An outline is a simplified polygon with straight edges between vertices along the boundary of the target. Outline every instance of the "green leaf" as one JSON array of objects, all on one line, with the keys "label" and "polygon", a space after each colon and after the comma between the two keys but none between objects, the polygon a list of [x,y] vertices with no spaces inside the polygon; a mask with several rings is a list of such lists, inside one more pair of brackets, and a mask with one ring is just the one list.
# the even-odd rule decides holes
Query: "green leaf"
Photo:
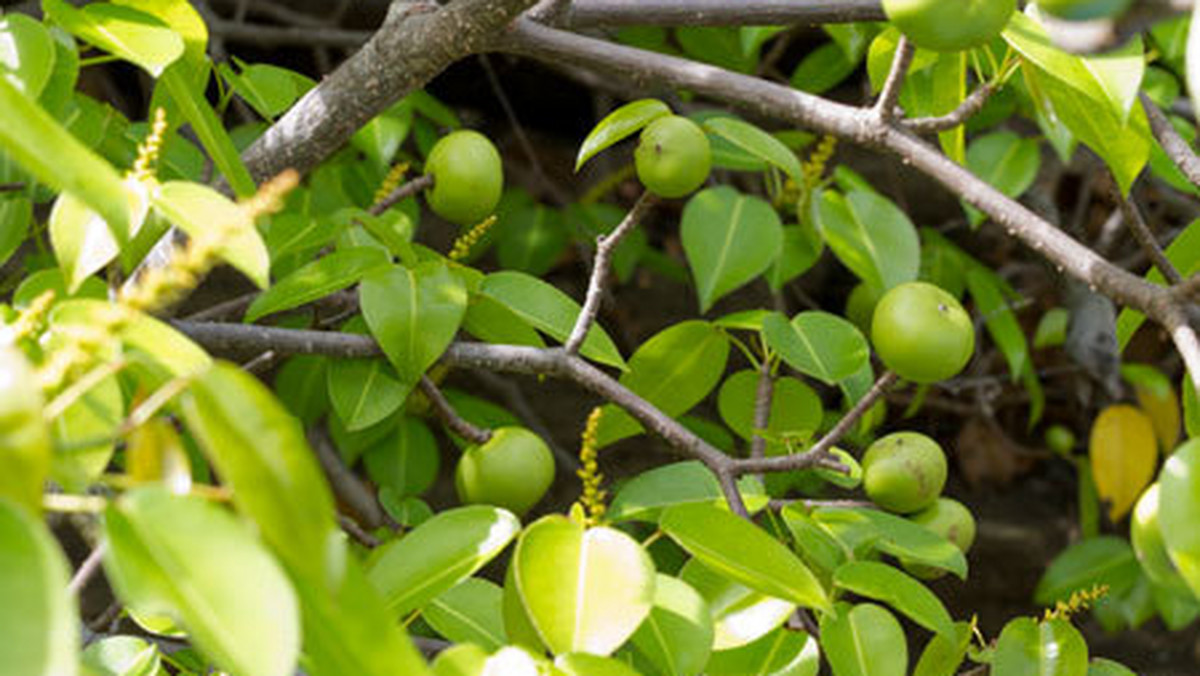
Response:
[{"label": "green leaf", "polygon": [[956,622],[954,626],[954,633],[951,637],[941,634],[934,635],[927,644],[916,665],[913,676],[954,676],[965,657],[973,636],[972,625],[966,622]]},{"label": "green leaf", "polygon": [[[1041,159],[1039,144],[1033,139],[1024,139],[1010,131],[999,131],[974,139],[967,150],[966,155],[967,168],[978,177],[990,184],[1008,197],[1017,198],[1033,185],[1040,167]],[[986,219],[984,215],[973,207],[965,206],[972,227],[976,227]]]},{"label": "green leaf", "polygon": [[141,638],[121,635],[103,638],[88,645],[81,657],[81,664],[88,676],[159,676],[166,673],[162,668],[162,660],[157,645]]},{"label": "green leaf", "polygon": [[939,599],[921,583],[889,565],[871,561],[851,561],[838,568],[834,575],[833,584],[861,596],[887,603],[920,625],[934,632],[949,637],[954,635],[953,620]]},{"label": "green leaf", "polygon": [[816,640],[806,633],[780,628],[749,644],[728,650],[714,652],[706,669],[707,676],[743,676],[747,674],[766,676],[816,676],[820,667],[820,651]]},{"label": "green leaf", "polygon": [[545,347],[545,343],[540,334],[520,316],[499,301],[489,296],[480,294],[471,294],[467,311],[464,317],[462,328],[480,340],[496,344],[523,345],[538,347]]},{"label": "green leaf", "polygon": [[14,87],[30,99],[36,100],[45,88],[54,70],[56,54],[53,38],[43,24],[24,14],[15,13],[0,16],[0,78],[6,79]]},{"label": "green leaf", "polygon": [[0,497],[28,509],[32,514],[40,514],[45,482],[50,470],[52,449],[49,429],[43,417],[44,400],[34,369],[21,351],[14,346],[6,345],[0,347],[0,424],[0,463],[5,468],[0,474]]},{"label": "green leaf", "polygon": [[805,55],[790,77],[790,83],[796,89],[818,95],[824,93],[840,84],[856,70],[858,63],[850,59],[842,48],[835,43],[831,42],[822,45]]},{"label": "green leaf", "polygon": [[323,586],[335,578],[344,565],[341,535],[335,523],[333,499],[322,473],[297,421],[280,404],[265,385],[233,364],[217,362],[206,372],[198,376],[181,400],[185,421],[225,484],[233,490],[234,505],[257,523],[264,538],[295,578]]},{"label": "green leaf", "polygon": [[198,88],[194,87],[187,72],[175,67],[163,74],[161,81],[178,107],[218,169],[239,197],[248,197],[256,193],[255,182],[242,160],[233,142],[216,113]]},{"label": "green leaf", "polygon": [[768,203],[758,198],[741,194],[730,186],[702,190],[690,199],[684,209],[681,222],[681,236],[684,249],[695,280],[702,313],[706,312],[715,301],[766,271],[777,256],[783,240],[783,231],[778,215]]},{"label": "green leaf", "polygon": [[773,293],[779,293],[785,284],[811,269],[817,262],[824,250],[824,241],[821,236],[807,219],[799,225],[784,225],[783,230],[783,242],[778,256],[766,273],[766,279]]},{"label": "green leaf", "polygon": [[227,512],[202,498],[173,495],[160,487],[146,487],[129,492],[107,510],[104,530],[109,544],[105,559],[105,570],[122,600],[146,614],[168,614],[178,619],[198,647],[223,669],[249,676],[284,676],[293,673],[300,646],[300,624],[296,597],[284,573],[246,527]]},{"label": "green leaf", "polygon": [[469,577],[506,547],[521,529],[519,520],[508,511],[490,506],[474,505],[441,512],[403,537],[373,552],[367,575],[372,583],[383,595],[390,610],[401,617],[421,608],[432,599]]},{"label": "green leaf", "polygon": [[855,190],[844,196],[832,190],[821,192],[816,207],[819,218],[819,225],[826,242],[837,258],[858,277],[875,288],[885,291],[899,284],[917,279],[920,265],[920,247],[916,230],[907,215],[886,198],[877,193]]},{"label": "green leaf", "polygon": [[267,288],[269,284],[270,257],[265,244],[248,212],[214,189],[195,183],[179,181],[172,181],[163,184],[152,196],[151,200],[155,209],[171,222],[193,237],[212,236],[215,228],[222,232],[222,236],[216,250],[217,255],[244,274],[260,288]]},{"label": "green leaf", "polygon": [[575,167],[576,172],[589,159],[598,153],[640,130],[654,120],[671,114],[671,109],[664,103],[656,99],[642,99],[627,104],[613,111],[597,124],[584,141],[577,156]]},{"label": "green leaf", "polygon": [[157,17],[129,7],[105,3],[94,3],[77,10],[61,0],[43,0],[42,6],[48,17],[69,32],[89,43],[120,58],[140,66],[157,79],[170,64],[184,54],[183,39]]},{"label": "green leaf", "polygon": [[[815,432],[822,423],[824,413],[821,400],[813,389],[799,379],[785,376],[774,381],[767,431],[774,436],[789,432]],[[735,373],[728,377],[719,390],[717,403],[721,418],[733,431],[744,439],[750,440],[755,435],[754,413],[760,374],[756,371],[747,369]]]},{"label": "green leaf", "polygon": [[362,311],[371,332],[398,373],[402,383],[413,387],[429,367],[435,363],[452,341],[466,312],[467,292],[462,280],[442,262],[429,261],[411,269],[398,265],[372,272],[363,278],[359,292]]},{"label": "green leaf", "polygon": [[0,606],[0,625],[6,638],[0,645],[0,673],[4,676],[73,676],[78,673],[79,625],[75,599],[67,591],[69,569],[67,561],[50,531],[26,509],[5,499],[0,499],[0,549],[4,554],[0,559],[0,595],[5,601]]},{"label": "green leaf", "polygon": [[[33,221],[33,203],[29,198],[22,195],[10,195],[5,198],[0,198],[0,264],[6,263],[26,239]],[[33,276],[31,274],[26,280]]]},{"label": "green leaf", "polygon": [[763,323],[763,334],[769,346],[774,350],[794,369],[829,384],[833,385],[853,375],[869,363],[870,353],[866,340],[854,325],[838,316],[820,311],[808,311],[797,314],[789,323],[783,315],[777,313],[767,316]]},{"label": "green leaf", "polygon": [[470,577],[440,594],[424,607],[422,616],[434,630],[447,639],[455,643],[473,643],[493,652],[507,644],[503,615],[501,610],[503,591],[499,586],[485,579]]},{"label": "green leaf", "polygon": [[1087,646],[1083,638],[1069,621],[1057,618],[1040,623],[1031,618],[1019,618],[1008,623],[1004,628],[997,642],[990,672],[995,676],[1027,676],[1032,673],[1041,676],[1086,676],[1088,655]]},{"label": "green leaf", "polygon": [[660,528],[679,545],[712,569],[755,590],[805,607],[823,609],[829,608],[829,597],[811,571],[784,545],[753,524],[723,509],[707,504],[689,504],[670,507],[664,511],[660,520]]},{"label": "green leaf", "polygon": [[742,150],[778,168],[798,183],[803,183],[804,179],[799,160],[789,148],[773,136],[754,125],[733,117],[711,117],[702,124],[709,132],[723,138]]},{"label": "green leaf", "polygon": [[[629,361],[629,369],[620,377],[620,383],[672,418],[683,414],[704,399],[718,383],[725,370],[730,344],[726,334],[707,322],[693,320],[675,324],[656,334],[640,346]],[[597,446],[602,447],[642,432],[642,426],[621,408],[609,403],[604,408],[597,434]]]},{"label": "green leaf", "polygon": [[125,417],[124,401],[119,382],[114,375],[104,379],[69,406],[52,424],[53,437],[56,447],[71,450],[57,453],[53,456],[51,476],[70,491],[83,491],[105,471],[115,449],[114,438]]},{"label": "green leaf", "polygon": [[978,265],[971,265],[967,271],[966,280],[968,289],[976,305],[976,309],[983,318],[989,334],[1006,358],[1013,382],[1029,367],[1029,353],[1027,341],[1019,323],[1005,296],[1007,284],[995,273]]},{"label": "green leaf", "polygon": [[505,219],[504,224],[497,234],[497,259],[504,269],[518,270],[534,276],[541,276],[553,268],[566,249],[570,241],[570,234],[565,225],[561,212],[538,204],[534,204],[514,211]]},{"label": "green leaf", "polygon": [[313,82],[308,78],[293,71],[269,64],[244,64],[239,61],[240,73],[236,74],[226,66],[222,69],[222,73],[230,82],[236,92],[263,117],[269,120],[282,113],[292,106],[300,97],[313,87]]},{"label": "green leaf", "polygon": [[907,672],[908,660],[907,643],[899,622],[885,608],[872,604],[852,605],[838,602],[833,611],[822,616],[820,623],[820,645],[836,676],[903,676]]},{"label": "green leaf", "polygon": [[[573,328],[581,307],[559,289],[535,277],[515,271],[502,271],[487,276],[480,290],[481,293],[501,303],[535,328],[560,341],[565,341]],[[596,322],[589,331],[581,349],[581,355],[624,370],[626,365],[613,341]]]},{"label": "green leaf", "polygon": [[619,531],[604,527],[586,528],[561,516],[551,514],[528,527],[520,538],[511,563],[519,597],[538,636],[555,655],[581,651],[606,656],[622,645],[631,636],[651,610],[654,592],[654,567],[648,555],[635,540]]},{"label": "green leaf", "polygon": [[382,489],[389,489],[397,496],[411,496],[420,494],[427,490],[435,480],[440,462],[440,456],[435,438],[425,423],[416,418],[401,415],[395,430],[381,441],[368,447],[363,454],[368,476]]},{"label": "green leaf", "polygon": [[1128,540],[1112,536],[1102,536],[1083,540],[1062,551],[1047,568],[1034,593],[1034,601],[1042,605],[1051,606],[1058,601],[1065,601],[1076,591],[1090,590],[1098,585],[1108,586],[1112,594],[1121,595],[1132,587],[1140,573],[1140,567]]},{"label": "green leaf", "polygon": [[603,657],[582,652],[559,655],[555,660],[555,668],[566,676],[642,676],[624,661],[615,658]]},{"label": "green leaf", "polygon": [[714,658],[723,651],[751,644],[779,628],[795,610],[795,603],[763,594],[744,586],[704,565],[694,558],[685,563],[679,577],[702,595],[710,607],[714,624],[714,638],[713,642]]},{"label": "green leaf", "polygon": [[[663,508],[686,503],[698,503],[715,504],[725,499],[716,477],[698,461],[684,461],[661,466],[638,474],[620,486],[605,516],[614,522],[633,520],[654,522],[658,520]],[[752,479],[742,478],[738,485],[748,509],[754,513],[764,507],[767,500],[760,483]]]},{"label": "green leaf", "polygon": [[[1167,258],[1185,279],[1200,270],[1200,218],[1188,224],[1171,242],[1164,251]],[[1144,315],[1129,308],[1123,308],[1117,319],[1117,336],[1120,347],[1123,351],[1138,329],[1145,321]],[[1149,281],[1161,285],[1165,283],[1161,273],[1152,267],[1145,277]]]},{"label": "green leaf", "polygon": [[1088,666],[1087,676],[1137,676],[1132,670],[1117,662],[1101,658],[1093,658]]},{"label": "green leaf", "polygon": [[348,287],[373,270],[388,264],[387,256],[375,248],[353,248],[333,252],[289,274],[255,299],[246,312],[244,321],[253,322],[264,316],[306,304]]},{"label": "green leaf", "polygon": [[0,78],[0,113],[6,121],[0,128],[0,148],[40,181],[56,189],[68,192],[103,218],[114,232],[114,237],[130,232],[133,215],[127,190],[116,170],[57,123],[50,115],[4,78]]},{"label": "green leaf", "polygon": [[359,431],[380,422],[398,410],[412,389],[412,385],[399,382],[390,367],[383,359],[340,359],[330,362],[327,371],[327,384],[330,402],[347,431]]},{"label": "green leaf", "polygon": [[674,676],[694,676],[704,670],[710,656],[714,635],[714,626],[710,608],[704,598],[688,584],[674,577],[658,574],[656,578],[653,606],[650,613],[632,636],[632,642],[639,652],[663,674]]},{"label": "green leaf", "polygon": [[1196,596],[1200,598],[1200,534],[1195,526],[1200,515],[1200,440],[1193,439],[1180,446],[1167,460],[1161,471],[1160,480],[1159,521],[1164,541],[1171,559]]},{"label": "green leaf", "polygon": [[813,512],[814,519],[821,524],[832,529],[841,537],[841,533],[850,530],[859,530],[866,541],[872,542],[874,547],[884,553],[913,563],[928,565],[952,572],[963,580],[967,574],[967,563],[961,551],[955,545],[924,527],[903,518],[873,509],[847,509],[819,508]]}]

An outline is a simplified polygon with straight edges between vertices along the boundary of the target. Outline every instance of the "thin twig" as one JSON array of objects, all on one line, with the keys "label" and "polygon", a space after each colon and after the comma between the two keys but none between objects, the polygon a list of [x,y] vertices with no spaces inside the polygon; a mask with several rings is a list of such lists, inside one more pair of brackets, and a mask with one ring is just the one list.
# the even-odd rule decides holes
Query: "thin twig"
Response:
[{"label": "thin twig", "polygon": [[738,0],[734,2],[727,0],[574,0],[565,20],[566,25],[572,28],[636,25],[685,26],[718,25],[813,25],[867,21],[881,21],[886,19],[878,0]]},{"label": "thin twig", "polygon": [[0,193],[10,192],[14,192],[22,190],[26,187],[23,182],[12,182],[10,183],[0,183]]},{"label": "thin twig", "polygon": [[376,548],[382,544],[382,541],[364,529],[353,519],[343,514],[337,514],[338,523],[344,531],[362,545],[370,549]]},{"label": "thin twig", "polygon": [[984,83],[978,87],[969,95],[950,113],[940,116],[907,119],[902,123],[905,128],[917,134],[930,134],[949,130],[963,124],[981,110],[995,91],[994,87],[989,83]]},{"label": "thin twig", "polygon": [[1174,126],[1148,95],[1143,92],[1140,97],[1153,133],[1165,152],[1174,162],[1189,180],[1194,185],[1200,186],[1200,157],[1194,152],[1190,143],[1178,132]]},{"label": "thin twig", "polygon": [[383,199],[372,206],[369,210],[370,215],[379,216],[385,212],[394,205],[405,199],[433,186],[434,180],[431,175],[422,175],[407,182],[397,187]]},{"label": "thin twig", "polygon": [[348,468],[343,463],[340,456],[328,434],[322,428],[314,427],[308,432],[308,440],[315,452],[337,498],[356,513],[363,524],[369,528],[376,528],[386,523],[385,515],[372,490]]},{"label": "thin twig", "polygon": [[81,593],[91,579],[100,568],[107,548],[106,542],[101,540],[92,550],[75,572],[67,587],[68,594],[76,596]]},{"label": "thin twig", "polygon": [[648,191],[642,194],[623,220],[610,234],[597,236],[597,249],[584,305],[564,346],[565,351],[569,354],[577,354],[583,344],[599,310],[600,304],[605,292],[611,258],[620,241],[630,232],[656,203],[658,199]]},{"label": "thin twig", "polygon": [[1127,226],[1155,267],[1170,284],[1178,284],[1184,280],[1179,272],[1167,257],[1153,235],[1131,195],[1127,198],[1120,195],[1118,190],[1117,198]]},{"label": "thin twig", "polygon": [[911,65],[915,52],[914,47],[903,34],[899,39],[890,70],[882,88],[880,95],[874,107],[874,112],[882,123],[889,123],[893,118],[906,76]]},{"label": "thin twig", "polygon": [[254,301],[261,293],[256,291],[241,295],[196,312],[185,317],[188,321],[220,321],[232,319],[242,314]]},{"label": "thin twig", "polygon": [[750,520],[750,515],[738,489],[737,480],[733,473],[728,471],[716,471],[717,479],[731,511],[735,514],[745,519]]},{"label": "thin twig", "polygon": [[750,458],[764,458],[767,444],[766,434],[769,427],[775,381],[771,372],[771,360],[764,358],[761,365],[756,391],[753,423],[754,429],[750,451]]},{"label": "thin twig", "polygon": [[477,426],[462,418],[454,409],[429,376],[422,376],[419,382],[419,387],[431,404],[437,415],[451,431],[474,444],[483,444],[492,438],[492,431]]}]

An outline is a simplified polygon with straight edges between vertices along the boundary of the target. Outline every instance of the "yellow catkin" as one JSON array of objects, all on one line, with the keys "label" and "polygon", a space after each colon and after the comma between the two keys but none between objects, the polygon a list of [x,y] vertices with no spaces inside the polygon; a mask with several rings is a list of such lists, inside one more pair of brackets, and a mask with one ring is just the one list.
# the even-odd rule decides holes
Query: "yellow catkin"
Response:
[{"label": "yellow catkin", "polygon": [[582,491],[578,504],[586,516],[585,524],[590,527],[600,523],[606,510],[605,500],[607,493],[600,488],[604,476],[599,470],[597,459],[598,455],[598,430],[603,411],[602,407],[595,407],[590,414],[583,431],[579,455],[581,466],[577,473],[582,483]]},{"label": "yellow catkin", "polygon": [[472,249],[497,221],[497,216],[493,215],[487,218],[475,226],[469,231],[456,239],[447,257],[450,261],[459,262],[466,258],[470,253]]},{"label": "yellow catkin", "polygon": [[1079,590],[1073,593],[1067,601],[1058,601],[1053,609],[1046,609],[1043,620],[1060,619],[1069,619],[1074,614],[1084,611],[1108,594],[1109,589],[1108,585],[1097,585],[1089,590]]},{"label": "yellow catkin", "polygon": [[155,117],[148,135],[138,147],[136,159],[130,173],[139,180],[148,180],[154,177],[154,166],[157,162],[160,155],[167,126],[167,120],[164,108],[158,108],[155,112]]},{"label": "yellow catkin", "polygon": [[392,167],[381,183],[374,195],[372,206],[379,205],[399,186],[410,167],[409,163],[399,163]]},{"label": "yellow catkin", "polygon": [[44,326],[47,314],[55,298],[55,291],[47,290],[38,296],[25,308],[19,312],[14,322],[6,328],[1,342],[8,343],[15,343],[21,340],[32,337],[40,333]]},{"label": "yellow catkin", "polygon": [[802,166],[803,174],[806,182],[805,189],[810,190],[820,182],[822,176],[825,172],[826,168],[836,149],[838,141],[836,137],[829,135],[824,135]]}]

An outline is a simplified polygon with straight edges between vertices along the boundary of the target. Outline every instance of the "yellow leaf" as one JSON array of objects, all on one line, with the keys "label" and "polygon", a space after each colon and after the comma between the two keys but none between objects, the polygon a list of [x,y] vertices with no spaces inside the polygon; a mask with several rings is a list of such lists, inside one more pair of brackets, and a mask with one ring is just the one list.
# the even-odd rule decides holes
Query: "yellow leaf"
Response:
[{"label": "yellow leaf", "polygon": [[1135,391],[1140,408],[1150,419],[1153,425],[1155,435],[1164,454],[1169,454],[1175,447],[1179,439],[1181,419],[1179,402],[1174,389],[1170,387],[1163,393],[1150,388],[1136,386]]},{"label": "yellow leaf", "polygon": [[1108,407],[1094,421],[1089,442],[1089,449],[1093,474],[1100,498],[1109,504],[1109,518],[1115,522],[1129,512],[1142,491],[1152,480],[1156,468],[1158,451],[1154,424],[1148,415],[1134,406],[1122,404]]}]

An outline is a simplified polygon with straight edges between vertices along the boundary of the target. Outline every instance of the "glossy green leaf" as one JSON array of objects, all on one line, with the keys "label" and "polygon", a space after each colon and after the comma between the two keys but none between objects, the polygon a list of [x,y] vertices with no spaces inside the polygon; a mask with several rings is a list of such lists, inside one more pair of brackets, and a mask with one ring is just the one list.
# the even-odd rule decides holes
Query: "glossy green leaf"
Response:
[{"label": "glossy green leaf", "polygon": [[819,225],[826,242],[837,258],[858,277],[875,288],[885,291],[896,285],[917,279],[920,263],[920,247],[916,230],[907,215],[886,198],[874,192],[855,190],[844,196],[837,192],[828,190],[821,193],[816,206],[819,217]]},{"label": "glossy green leaf", "polygon": [[506,218],[503,226],[497,234],[496,254],[500,265],[505,269],[522,271],[534,276],[542,276],[554,267],[569,245],[571,235],[563,221],[562,212],[537,204],[517,209]]},{"label": "glossy green leaf", "polygon": [[[1164,251],[1167,258],[1185,278],[1200,270],[1200,218],[1188,224],[1170,243]],[[1129,308],[1123,308],[1117,319],[1117,336],[1120,347],[1123,351],[1138,329],[1145,321],[1144,315]],[[1160,273],[1152,267],[1145,278],[1159,285],[1166,283]]]},{"label": "glossy green leaf", "polygon": [[420,608],[437,596],[470,576],[502,551],[521,529],[520,522],[515,516],[505,510],[489,506],[473,505],[441,512],[403,537],[388,544],[373,553],[368,573],[369,579],[382,594],[393,613],[401,617]]},{"label": "glossy green leaf", "polygon": [[[773,387],[767,431],[773,434],[815,432],[822,423],[824,413],[821,400],[815,391],[800,379],[785,376],[776,379]],[[746,369],[730,375],[721,386],[717,399],[718,409],[722,420],[737,434],[748,441],[755,435],[754,413],[760,374],[754,370]]]},{"label": "glossy green leaf", "polygon": [[832,578],[832,573],[846,561],[849,553],[845,545],[834,536],[832,532],[809,515],[806,509],[799,505],[788,505],[780,513],[785,525],[792,535],[795,544],[794,548],[804,561],[821,574],[823,581]]},{"label": "glossy green leaf", "polygon": [[52,432],[56,447],[63,450],[54,454],[51,469],[52,477],[69,490],[82,491],[101,475],[107,467],[114,451],[116,434],[125,417],[125,403],[117,377],[109,376],[86,392],[62,412],[52,423]]},{"label": "glossy green leaf", "polygon": [[0,625],[7,639],[0,643],[0,676],[73,676],[78,672],[79,622],[75,600],[67,591],[69,569],[67,560],[49,530],[26,509],[5,499],[0,499],[0,549],[4,554],[0,559],[0,596],[6,600],[0,607]]},{"label": "glossy green leaf", "polygon": [[[1025,192],[1033,183],[1040,168],[1041,158],[1039,145],[1035,139],[1025,139],[1010,131],[999,131],[974,139],[968,148],[966,154],[967,169],[1009,197],[1016,198]],[[966,206],[969,222],[974,228],[984,221],[984,215],[972,207]]]},{"label": "glossy green leaf", "polygon": [[664,511],[660,520],[660,528],[678,544],[710,568],[757,591],[806,607],[824,609],[829,606],[829,597],[811,571],[784,545],[753,524],[725,510],[709,504],[687,504],[670,507]]},{"label": "glossy green leaf", "polygon": [[804,182],[799,159],[789,148],[773,136],[754,125],[733,117],[713,117],[705,121],[703,125],[707,131],[720,137],[752,155],[778,168],[799,184]]},{"label": "glossy green leaf", "polygon": [[749,674],[760,676],[817,676],[821,663],[818,642],[805,633],[784,628],[779,628],[757,640],[741,647],[714,652],[706,669],[707,676],[743,676]]},{"label": "glossy green leaf", "polygon": [[1193,439],[1180,446],[1167,460],[1160,473],[1159,521],[1164,541],[1171,559],[1196,596],[1200,598],[1200,533],[1195,526],[1200,515],[1200,440]]},{"label": "glossy green leaf", "polygon": [[244,321],[253,322],[261,317],[309,303],[346,288],[355,283],[369,272],[388,263],[387,256],[377,249],[365,248],[356,248],[333,252],[289,274],[255,299],[246,312]]},{"label": "glossy green leaf", "polygon": [[206,372],[198,376],[182,399],[184,419],[224,483],[232,489],[234,505],[258,524],[263,537],[295,578],[323,583],[334,578],[344,565],[340,531],[335,524],[333,499],[320,467],[296,419],[289,414],[259,380],[232,364],[217,362]]},{"label": "glossy green leaf", "polygon": [[778,353],[788,365],[800,372],[832,385],[853,375],[869,363],[870,350],[866,340],[854,325],[838,316],[820,311],[806,311],[798,314],[789,322],[778,313],[767,316],[763,323],[763,334],[769,346]]},{"label": "glossy green leaf", "polygon": [[[581,309],[579,305],[559,289],[535,277],[515,271],[502,271],[487,276],[479,292],[501,303],[535,328],[560,341],[566,341]],[[613,341],[598,324],[593,324],[581,348],[581,355],[624,370],[626,365]]]},{"label": "glossy green leaf", "polygon": [[1107,586],[1113,595],[1120,595],[1132,587],[1141,572],[1133,550],[1126,539],[1113,536],[1102,536],[1083,540],[1062,551],[1047,568],[1034,593],[1034,601],[1042,605],[1051,606],[1056,602],[1068,600],[1073,592],[1090,590],[1099,585]]},{"label": "glossy green leaf", "polygon": [[439,654],[433,665],[433,676],[540,676],[548,672],[545,660],[528,651],[512,646],[503,647],[490,657],[481,647],[471,644],[462,644],[453,646]]},{"label": "glossy green leaf", "polygon": [[173,181],[163,184],[152,196],[152,203],[155,209],[175,225],[191,236],[212,236],[215,228],[221,232],[220,243],[216,249],[217,255],[244,274],[259,287],[265,289],[269,284],[270,257],[265,244],[248,212],[214,189],[196,183]]},{"label": "glossy green leaf", "polygon": [[983,318],[989,334],[1006,358],[1012,379],[1016,380],[1028,365],[1029,355],[1028,345],[1022,329],[1005,296],[1006,284],[997,274],[980,266],[971,266],[966,275],[967,286],[979,312]]},{"label": "glossy green leaf", "polygon": [[530,620],[541,640],[556,654],[579,652],[608,655],[625,643],[652,609],[654,590],[654,566],[647,554],[636,541],[619,531],[604,527],[586,528],[561,516],[553,515],[543,518],[527,528],[518,541],[512,562],[517,591]]},{"label": "glossy green leaf", "polygon": [[971,624],[957,621],[954,625],[954,633],[950,636],[935,634],[926,645],[913,672],[913,676],[954,676],[958,671],[970,646],[973,635]]},{"label": "glossy green leaf", "polygon": [[49,430],[43,416],[44,400],[33,368],[23,353],[13,346],[0,346],[0,464],[5,468],[0,474],[0,497],[27,509],[33,514],[40,514],[44,485],[50,469],[52,448]]},{"label": "glossy green leaf", "polygon": [[820,95],[840,84],[856,70],[858,63],[850,59],[842,48],[836,44],[832,42],[821,45],[804,56],[789,79],[793,87],[799,90]]},{"label": "glossy green leaf", "polygon": [[907,643],[901,626],[894,616],[883,607],[872,604],[851,605],[846,603],[838,603],[833,611],[822,616],[820,623],[820,642],[822,650],[831,666],[834,676],[903,676],[907,673],[908,663]]},{"label": "glossy green leaf", "polygon": [[0,264],[7,262],[25,240],[30,231],[30,227],[33,222],[33,204],[29,198],[21,195],[12,195],[0,199]]},{"label": "glossy green leaf", "polygon": [[166,672],[162,670],[162,658],[155,644],[139,637],[118,635],[103,638],[88,645],[81,655],[81,664],[88,676],[160,676]]},{"label": "glossy green leaf", "polygon": [[[642,472],[620,486],[606,513],[606,517],[615,522],[628,520],[657,521],[662,509],[674,505],[689,503],[704,503],[713,504],[724,501],[724,497],[716,477],[698,461],[685,461],[666,465]],[[744,500],[749,511],[755,512],[764,507],[767,499],[759,482],[744,477],[738,484]]]},{"label": "glossy green leaf", "polygon": [[873,561],[851,561],[838,568],[833,577],[833,584],[861,596],[886,603],[918,624],[932,631],[949,637],[954,634],[953,620],[939,599],[920,582],[891,566]]},{"label": "glossy green leaf", "polygon": [[1007,623],[997,642],[991,669],[992,676],[1027,676],[1032,673],[1041,676],[1086,676],[1088,668],[1088,652],[1086,642],[1068,620],[1056,619],[1041,622],[1028,618],[1020,618]]},{"label": "glossy green leaf", "polygon": [[358,431],[374,425],[395,413],[401,407],[412,388],[409,384],[399,382],[391,368],[383,359],[340,359],[331,362],[326,369],[329,400],[347,431]]},{"label": "glossy green leaf", "polygon": [[105,531],[109,546],[105,556],[105,571],[124,602],[147,614],[169,614],[178,619],[198,648],[226,670],[249,676],[282,676],[293,673],[300,646],[300,623],[295,593],[281,569],[245,526],[219,507],[201,498],[175,495],[160,487],[147,487],[127,493],[106,512]]},{"label": "glossy green leaf", "polygon": [[879,551],[910,562],[927,565],[952,572],[964,580],[967,574],[967,562],[961,551],[955,545],[924,527],[903,518],[874,509],[844,509],[820,508],[813,511],[813,517],[820,523],[838,534],[853,530],[858,531],[863,539],[871,543]]},{"label": "glossy green leaf", "polygon": [[783,240],[779,255],[765,274],[769,286],[774,293],[779,293],[785,284],[811,269],[817,262],[824,250],[824,241],[808,219],[798,225],[784,225],[783,230]]},{"label": "glossy green leaf", "polygon": [[656,99],[641,99],[625,105],[613,111],[597,124],[584,141],[577,156],[575,167],[576,172],[589,159],[598,153],[640,130],[654,120],[671,114],[671,109],[664,103]]},{"label": "glossy green leaf", "polygon": [[692,558],[686,563],[680,573],[680,578],[701,594],[710,608],[714,625],[713,650],[718,652],[751,644],[779,628],[795,610],[796,605],[788,601],[763,594],[740,584],[703,564],[698,559]]},{"label": "glossy green leaf", "polygon": [[56,52],[52,36],[43,24],[25,14],[11,13],[0,17],[0,76],[29,98],[37,99],[45,88],[54,70]]},{"label": "glossy green leaf", "polygon": [[703,190],[690,198],[684,209],[680,226],[683,245],[695,281],[701,312],[706,312],[717,300],[766,271],[777,256],[783,240],[783,229],[778,215],[768,203],[756,197],[741,194],[733,188],[725,186]]},{"label": "glossy green leaf", "polygon": [[440,462],[440,455],[435,438],[425,423],[416,418],[404,416],[399,419],[395,430],[381,441],[368,447],[363,455],[368,475],[381,489],[388,488],[397,496],[408,496],[421,494],[430,487],[435,480]]},{"label": "glossy green leaf", "polygon": [[[705,398],[718,383],[725,370],[730,344],[726,334],[707,322],[692,320],[671,325],[642,344],[629,360],[628,369],[619,379],[622,384],[669,416],[676,417],[686,412]],[[597,445],[602,447],[641,432],[643,427],[620,407],[610,404],[605,406],[597,434]]]},{"label": "glossy green leaf", "polygon": [[184,52],[184,44],[181,37],[155,16],[127,7],[105,3],[95,3],[77,10],[61,0],[43,0],[43,9],[51,20],[76,36],[93,45],[118,57],[136,64],[144,69],[153,77],[157,77]]},{"label": "glossy green leaf", "polygon": [[429,602],[422,611],[422,616],[434,630],[447,639],[455,643],[472,643],[494,652],[507,643],[502,610],[503,589],[486,579],[471,577],[443,592]]},{"label": "glossy green leaf", "polygon": [[235,75],[230,68],[225,71],[235,91],[257,112],[265,118],[271,119],[287,110],[305,93],[313,86],[312,80],[298,73],[270,64],[240,64],[241,72]]},{"label": "glossy green leaf", "polygon": [[470,298],[468,308],[463,320],[462,328],[480,340],[496,344],[523,345],[538,347],[545,347],[545,343],[540,334],[524,319],[498,300],[484,294],[472,294]]},{"label": "glossy green leaf", "polygon": [[577,652],[558,656],[555,660],[555,667],[566,676],[641,676],[637,671],[624,662],[615,658],[604,657],[582,652]]},{"label": "glossy green leaf", "polygon": [[399,265],[375,271],[363,278],[359,292],[363,315],[373,335],[405,384],[413,387],[429,367],[434,364],[454,338],[466,311],[467,292],[462,280],[443,263],[431,261],[410,269]]},{"label": "glossy green leaf", "polygon": [[710,608],[704,598],[688,584],[676,578],[660,574],[656,578],[653,606],[649,614],[632,637],[632,643],[643,656],[663,674],[671,676],[694,676],[702,672],[708,662],[714,637],[714,626]]},{"label": "glossy green leaf", "polygon": [[174,102],[178,107],[218,169],[239,197],[248,197],[256,192],[255,183],[219,117],[200,91],[195,88],[184,71],[172,67],[163,76],[162,81]]},{"label": "glossy green leaf", "polygon": [[[102,269],[117,257],[120,247],[120,242],[129,238],[132,233],[117,232],[105,219],[72,193],[66,191],[58,197],[50,214],[49,227],[51,241],[60,266],[68,281],[68,290],[73,292],[79,288],[86,278]],[[145,187],[136,179],[126,179],[121,185],[128,204],[131,226],[136,229],[141,223],[147,211],[148,199]]]},{"label": "glossy green leaf", "polygon": [[1100,658],[1093,658],[1088,666],[1087,676],[1137,676],[1135,672],[1121,664],[1111,660]]}]

